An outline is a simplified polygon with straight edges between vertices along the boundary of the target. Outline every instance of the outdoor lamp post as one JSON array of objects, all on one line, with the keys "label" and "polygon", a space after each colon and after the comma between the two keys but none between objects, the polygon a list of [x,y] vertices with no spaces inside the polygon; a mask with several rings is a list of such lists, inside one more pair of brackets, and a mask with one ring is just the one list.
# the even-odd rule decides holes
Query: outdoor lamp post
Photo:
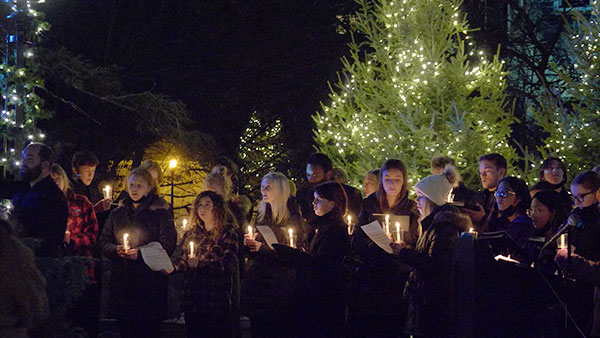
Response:
[{"label": "outdoor lamp post", "polygon": [[177,165],[177,161],[176,159],[172,159],[169,163],[169,167],[171,171],[171,189],[170,196],[171,206],[174,211],[174,169],[175,169]]}]

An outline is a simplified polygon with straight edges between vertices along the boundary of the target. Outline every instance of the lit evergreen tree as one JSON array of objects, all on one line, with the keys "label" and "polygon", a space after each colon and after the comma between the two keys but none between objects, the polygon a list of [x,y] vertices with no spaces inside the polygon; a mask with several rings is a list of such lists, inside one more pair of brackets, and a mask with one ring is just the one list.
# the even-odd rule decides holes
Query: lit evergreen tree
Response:
[{"label": "lit evergreen tree", "polygon": [[240,168],[240,172],[241,186],[247,191],[251,198],[258,199],[257,193],[260,189],[260,183],[263,176],[271,171],[281,170],[279,164],[284,163],[290,159],[281,138],[282,125],[280,120],[276,119],[270,122],[265,122],[255,110],[251,115],[247,126],[243,134],[240,138],[240,145],[238,151],[238,155],[243,164]]},{"label": "lit evergreen tree", "polygon": [[584,170],[589,170],[600,163],[600,103],[598,99],[600,95],[600,62],[599,58],[600,44],[600,24],[597,20],[600,13],[600,2],[592,1],[591,5],[592,13],[583,13],[577,10],[571,12],[573,23],[568,33],[570,36],[567,48],[578,74],[571,75],[570,69],[558,68],[559,75],[563,81],[563,87],[556,91],[555,95],[546,97],[544,106],[539,110],[534,112],[536,123],[544,129],[549,135],[545,141],[545,146],[539,149],[544,157],[550,155],[558,156],[566,162],[571,180],[578,173]]},{"label": "lit evergreen tree", "polygon": [[354,18],[353,30],[364,40],[350,43],[350,58],[342,58],[344,68],[336,85],[331,87],[331,102],[313,117],[317,127],[315,131],[318,148],[332,158],[336,165],[346,168],[353,183],[357,184],[367,170],[378,167],[388,158],[401,158],[408,167],[411,183],[429,174],[430,160],[435,155],[447,155],[455,158],[466,182],[474,187],[478,186],[476,161],[478,156],[490,152],[502,153],[513,165],[517,155],[507,142],[514,119],[506,102],[503,64],[495,55],[491,60],[481,52],[476,51],[468,35],[469,29],[465,15],[459,11],[460,1],[450,0],[406,0],[398,1],[380,0],[372,2],[360,0],[361,9]]},{"label": "lit evergreen tree", "polygon": [[21,156],[20,151],[28,141],[42,141],[46,136],[36,128],[36,120],[44,118],[48,118],[52,116],[51,112],[43,109],[43,101],[35,92],[36,88],[43,87],[43,82],[37,71],[36,54],[36,46],[40,39],[42,32],[49,28],[48,23],[44,22],[42,13],[34,9],[29,1],[20,1],[12,0],[0,2],[0,30],[4,37],[1,43],[2,62],[0,66],[0,89],[3,105],[0,117],[0,133],[3,137],[0,152],[0,165],[6,170],[14,172],[18,167]]}]

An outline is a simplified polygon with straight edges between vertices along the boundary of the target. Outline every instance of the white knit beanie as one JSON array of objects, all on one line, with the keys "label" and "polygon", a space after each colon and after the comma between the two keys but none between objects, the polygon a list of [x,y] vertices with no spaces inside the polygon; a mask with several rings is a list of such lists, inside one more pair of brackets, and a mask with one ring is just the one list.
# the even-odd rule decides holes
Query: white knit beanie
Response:
[{"label": "white knit beanie", "polygon": [[421,193],[438,206],[445,205],[448,201],[448,197],[452,190],[454,185],[460,178],[454,166],[448,165],[445,168],[443,173],[439,175],[430,175],[418,182],[415,186],[415,190]]}]

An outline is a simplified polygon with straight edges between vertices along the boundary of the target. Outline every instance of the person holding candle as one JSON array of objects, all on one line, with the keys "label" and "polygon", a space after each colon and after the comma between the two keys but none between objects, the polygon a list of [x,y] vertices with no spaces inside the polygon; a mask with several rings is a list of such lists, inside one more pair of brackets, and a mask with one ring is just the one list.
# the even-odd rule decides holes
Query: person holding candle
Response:
[{"label": "person holding candle", "polygon": [[71,256],[82,256],[90,258],[86,270],[91,282],[86,288],[83,295],[69,312],[69,317],[73,320],[73,324],[84,328],[91,337],[97,335],[97,324],[99,316],[100,298],[100,291],[99,286],[94,277],[94,270],[93,251],[98,235],[98,223],[93,205],[85,196],[74,193],[71,189],[71,183],[64,169],[59,164],[53,163],[50,170],[50,175],[56,184],[66,197],[69,215],[64,238],[65,254]]},{"label": "person holding candle", "polygon": [[230,212],[222,196],[212,191],[204,191],[198,195],[193,204],[192,229],[184,235],[182,242],[184,253],[175,265],[176,271],[185,273],[184,282],[183,310],[185,315],[187,337],[232,337],[235,320],[239,321],[239,315],[236,319],[237,311],[235,303],[238,298],[234,293],[240,291],[234,284],[235,278],[234,274],[238,273],[238,235],[236,229],[228,221]]},{"label": "person holding candle", "polygon": [[[352,235],[352,247],[356,256],[363,264],[359,272],[353,276],[351,282],[353,286],[350,291],[351,298],[349,304],[348,335],[364,337],[369,335],[384,336],[393,336],[403,329],[406,305],[402,296],[405,282],[408,277],[409,267],[397,261],[368,238],[361,226],[377,220],[386,228],[386,224],[394,221],[386,221],[385,213],[389,216],[400,215],[409,217],[409,227],[405,237],[405,244],[415,246],[419,233],[417,220],[418,214],[415,202],[408,198],[407,179],[407,172],[406,167],[402,161],[395,159],[390,159],[381,167],[378,190],[363,200],[361,210]],[[394,226],[393,222],[390,227]]]},{"label": "person holding candle", "polygon": [[[248,251],[251,264],[247,271],[247,277],[242,288],[242,311],[251,319],[251,329],[254,337],[274,337],[281,338],[290,336],[296,315],[295,308],[297,304],[296,281],[296,273],[293,267],[279,258],[274,250],[268,245],[260,233],[254,233],[252,237],[248,234],[244,234],[244,244]],[[292,228],[297,237],[297,248],[304,248],[307,236],[307,226],[300,214],[299,208],[291,194],[289,181],[283,173],[273,172],[266,174],[261,183],[261,189],[262,199],[258,207],[258,214],[256,218],[256,226],[265,226],[269,227],[280,244],[288,244],[288,229]]]},{"label": "person holding candle", "polygon": [[314,224],[316,231],[309,244],[305,254],[294,249],[295,256],[294,263],[298,270],[299,290],[300,301],[298,314],[299,324],[294,331],[296,337],[334,337],[342,334],[344,326],[344,314],[345,308],[344,293],[345,285],[343,281],[342,261],[345,256],[350,254],[350,241],[346,231],[346,224],[344,219],[347,209],[347,198],[342,185],[336,182],[326,182],[315,187],[314,195],[313,208],[317,218]]},{"label": "person holding candle", "polygon": [[409,279],[406,283],[405,296],[408,301],[408,314],[405,333],[418,337],[453,337],[452,300],[453,291],[452,262],[452,250],[454,241],[458,238],[461,232],[466,231],[473,226],[468,216],[460,214],[458,209],[448,204],[448,197],[459,177],[456,169],[452,166],[448,165],[440,175],[429,175],[414,186],[417,193],[417,204],[420,215],[419,221],[423,231],[415,246],[411,246],[403,242],[390,243],[396,259],[412,267]]},{"label": "person holding candle", "polygon": [[[533,225],[531,220],[527,215],[527,211],[531,204],[531,199],[528,187],[524,180],[514,177],[506,177],[499,181],[495,195],[496,203],[491,216],[490,221],[482,231],[486,232],[505,231],[512,240],[522,249],[525,245],[527,240],[533,233]],[[517,254],[521,256],[522,252]],[[520,260],[525,257],[519,257]]]},{"label": "person holding candle", "polygon": [[[161,322],[166,312],[167,288],[167,276],[163,273],[151,270],[144,262],[138,248],[151,242],[159,242],[168,255],[175,250],[177,237],[172,216],[156,193],[156,184],[148,170],[138,168],[131,171],[127,181],[127,196],[117,208],[113,210],[107,220],[99,241],[102,252],[112,263],[109,299],[109,312],[118,320],[121,337],[160,337]],[[123,241],[125,234],[128,234],[129,247],[126,251]]]}]

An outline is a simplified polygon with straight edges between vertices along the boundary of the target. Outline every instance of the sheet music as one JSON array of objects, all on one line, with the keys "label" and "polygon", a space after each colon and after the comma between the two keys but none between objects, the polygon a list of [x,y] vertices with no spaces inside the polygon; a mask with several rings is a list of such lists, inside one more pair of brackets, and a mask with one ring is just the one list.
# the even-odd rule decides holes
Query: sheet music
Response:
[{"label": "sheet music", "polygon": [[376,220],[368,224],[361,226],[366,235],[376,244],[381,248],[390,254],[393,253],[391,246],[390,248],[391,241],[388,237],[383,230],[381,224]]},{"label": "sheet music", "polygon": [[151,270],[156,271],[166,270],[168,272],[174,271],[174,268],[169,257],[164,249],[160,243],[155,241],[138,248],[141,253],[143,259],[146,264]]},{"label": "sheet music", "polygon": [[256,226],[257,229],[262,236],[268,246],[269,246],[271,249],[273,244],[278,244],[278,241],[274,233],[270,227],[268,226]]}]

